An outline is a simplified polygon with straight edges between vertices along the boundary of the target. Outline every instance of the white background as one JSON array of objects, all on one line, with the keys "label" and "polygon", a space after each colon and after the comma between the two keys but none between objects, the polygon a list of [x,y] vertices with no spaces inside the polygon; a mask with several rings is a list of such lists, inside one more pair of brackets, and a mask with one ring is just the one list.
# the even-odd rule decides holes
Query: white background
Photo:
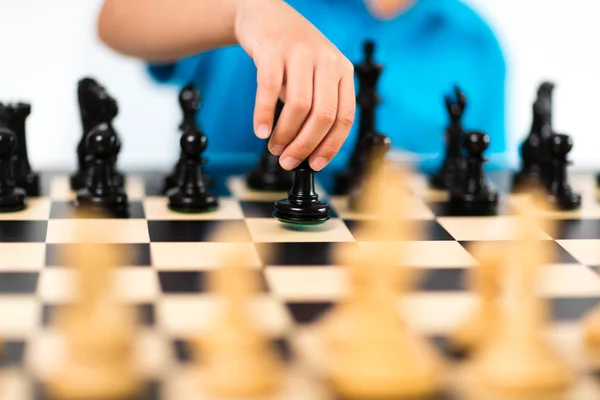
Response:
[{"label": "white background", "polygon": [[[72,168],[75,164],[75,146],[81,134],[76,98],[76,81],[87,74],[93,76],[103,83],[118,100],[121,111],[116,123],[125,144],[119,163],[124,168],[165,167],[172,163],[177,153],[176,127],[179,119],[175,88],[159,87],[148,80],[139,62],[119,56],[106,49],[97,41],[95,33],[95,17],[102,0],[0,0],[0,100],[25,100],[33,103],[33,112],[28,122],[28,143],[30,160],[35,168]],[[505,50],[509,65],[507,111],[507,127],[514,151],[531,124],[531,105],[538,84],[547,78],[556,82],[555,99],[555,126],[557,130],[572,135],[576,144],[571,157],[579,168],[600,168],[596,151],[600,148],[600,130],[597,125],[600,115],[600,58],[598,54],[600,2],[589,0],[468,0],[491,24],[498,34]]]}]

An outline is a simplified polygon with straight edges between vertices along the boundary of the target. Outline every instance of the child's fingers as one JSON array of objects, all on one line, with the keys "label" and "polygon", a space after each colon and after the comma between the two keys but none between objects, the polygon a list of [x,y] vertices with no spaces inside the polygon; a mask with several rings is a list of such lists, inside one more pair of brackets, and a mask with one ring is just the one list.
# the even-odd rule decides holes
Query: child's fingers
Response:
[{"label": "child's fingers", "polygon": [[285,104],[269,143],[269,149],[273,155],[280,155],[284,150],[296,136],[302,127],[312,107],[313,97],[313,85],[314,63],[308,52],[296,52],[289,59],[286,65],[286,85]]},{"label": "child's fingers", "polygon": [[313,106],[309,115],[301,130],[281,155],[280,162],[284,169],[291,169],[307,158],[312,153],[327,134],[335,122],[338,106],[338,91],[340,76],[336,63],[329,61],[319,63],[315,71],[314,84]]},{"label": "child's fingers", "polygon": [[346,74],[339,83],[339,94],[337,116],[334,124],[327,135],[321,142],[316,149],[310,156],[309,161],[312,169],[318,171],[324,168],[333,158],[339,151],[347,137],[354,122],[356,104],[354,82],[352,74]]},{"label": "child's fingers", "polygon": [[271,133],[273,123],[276,104],[283,84],[284,66],[283,60],[276,56],[266,56],[256,62],[257,68],[257,88],[254,117],[254,129],[255,133],[259,138],[264,139],[268,138]]}]

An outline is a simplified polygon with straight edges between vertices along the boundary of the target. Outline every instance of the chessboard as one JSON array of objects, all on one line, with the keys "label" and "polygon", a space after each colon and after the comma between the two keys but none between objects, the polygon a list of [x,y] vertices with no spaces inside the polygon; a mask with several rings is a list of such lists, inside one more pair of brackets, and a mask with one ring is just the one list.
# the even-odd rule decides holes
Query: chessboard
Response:
[{"label": "chessboard", "polygon": [[[60,249],[76,241],[71,233],[94,229],[103,242],[130,248],[132,256],[128,264],[120,267],[115,277],[120,298],[137,308],[141,329],[136,340],[138,361],[148,385],[143,399],[200,399],[190,341],[206,327],[214,313],[214,300],[207,291],[207,274],[222,263],[223,256],[233,250],[244,252],[246,265],[261,272],[261,294],[256,299],[254,315],[290,366],[289,383],[279,399],[332,399],[317,377],[302,366],[319,364],[320,351],[311,329],[316,321],[346,293],[346,278],[333,253],[339,249],[368,246],[369,238],[361,237],[357,228],[366,217],[348,210],[346,197],[328,196],[325,173],[317,175],[317,193],[332,206],[332,219],[320,226],[294,226],[282,224],[272,217],[273,203],[286,193],[261,193],[248,190],[243,176],[213,177],[214,191],[220,198],[220,207],[216,212],[200,214],[179,214],[169,210],[161,191],[164,173],[127,173],[126,188],[130,202],[129,217],[99,218],[79,215],[72,205],[74,194],[70,191],[68,174],[42,173],[42,196],[29,199],[29,207],[22,212],[0,214],[0,337],[3,342],[0,399],[46,399],[42,382],[61,358],[61,338],[55,328],[56,309],[73,295],[73,272],[60,262]],[[510,173],[491,173],[489,178],[503,195],[497,216],[454,215],[444,206],[446,193],[429,189],[426,177],[415,173],[411,180],[413,218],[421,224],[422,238],[407,244],[411,254],[403,263],[422,272],[416,289],[398,306],[405,308],[411,326],[431,340],[450,362],[460,362],[460,356],[449,350],[447,336],[474,306],[475,297],[467,288],[466,273],[479,263],[470,250],[475,243],[511,240],[515,217],[510,208],[517,195],[509,194]],[[544,270],[541,291],[550,301],[550,339],[580,374],[580,381],[569,399],[587,399],[600,397],[600,376],[586,359],[580,339],[580,319],[600,301],[600,204],[597,199],[595,175],[573,175],[572,186],[583,194],[583,206],[576,212],[549,212],[542,217],[557,220],[558,228],[552,236],[540,229],[540,239],[554,250],[555,258]],[[214,231],[226,227],[236,235],[214,239]],[[444,393],[443,399],[457,398],[450,393]]]}]

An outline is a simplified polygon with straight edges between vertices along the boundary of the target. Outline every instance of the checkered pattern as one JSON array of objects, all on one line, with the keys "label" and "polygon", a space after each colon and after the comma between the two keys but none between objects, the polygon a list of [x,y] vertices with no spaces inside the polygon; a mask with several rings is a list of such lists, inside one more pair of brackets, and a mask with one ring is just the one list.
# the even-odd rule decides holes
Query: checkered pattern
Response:
[{"label": "checkered pattern", "polygon": [[[166,200],[158,191],[162,178],[160,174],[129,175],[127,179],[131,216],[119,219],[94,219],[74,213],[67,175],[51,174],[44,176],[44,196],[30,200],[30,206],[23,212],[0,215],[0,334],[4,341],[4,379],[0,390],[2,399],[31,399],[45,397],[39,385],[31,383],[46,376],[60,358],[60,336],[52,326],[57,306],[69,301],[73,294],[72,272],[61,264],[61,247],[84,239],[74,236],[82,225],[99,233],[103,242],[128,247],[133,253],[128,265],[120,267],[115,278],[122,299],[137,308],[141,327],[138,342],[140,362],[148,379],[146,398],[167,399],[192,399],[194,371],[190,366],[190,339],[205,328],[215,310],[215,302],[206,291],[206,273],[221,264],[222,256],[234,250],[244,252],[244,261],[259,273],[263,283],[261,293],[255,302],[257,322],[268,332],[279,351],[290,361],[318,357],[312,324],[347,291],[346,282],[341,266],[335,264],[333,251],[338,245],[367,247],[371,243],[356,231],[363,216],[348,211],[345,198],[329,197],[321,186],[317,191],[333,206],[334,216],[326,225],[291,229],[271,217],[273,201],[284,197],[282,193],[249,192],[242,177],[228,177],[216,189],[221,201],[219,210],[211,214],[188,215],[173,213],[166,208]],[[423,176],[415,176],[410,188],[415,194],[411,215],[420,223],[423,239],[408,243],[407,265],[424,271],[419,287],[404,301],[411,325],[428,337],[452,360],[454,356],[447,349],[445,337],[473,308],[475,298],[465,287],[465,273],[478,262],[469,251],[476,241],[510,241],[515,218],[509,211],[517,196],[507,195],[508,175],[498,174],[490,178],[505,193],[499,215],[488,217],[455,216],[447,212],[444,206],[445,194],[429,190]],[[584,205],[580,211],[545,215],[560,222],[554,237],[540,229],[540,239],[555,251],[556,257],[545,270],[540,290],[549,298],[552,320],[551,335],[570,361],[582,366],[583,355],[579,341],[578,319],[600,301],[600,209],[593,175],[573,176],[573,185],[584,194]],[[310,398],[305,385],[290,379],[290,398]],[[213,242],[215,229],[226,226],[235,227],[236,235]]]}]

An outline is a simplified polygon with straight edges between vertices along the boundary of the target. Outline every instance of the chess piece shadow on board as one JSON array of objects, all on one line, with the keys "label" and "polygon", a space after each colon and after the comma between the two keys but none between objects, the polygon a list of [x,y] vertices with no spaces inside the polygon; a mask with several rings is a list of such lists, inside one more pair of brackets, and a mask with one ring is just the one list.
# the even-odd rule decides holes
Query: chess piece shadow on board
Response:
[{"label": "chess piece shadow on board", "polygon": [[[118,114],[118,106],[116,100],[109,94],[105,88],[92,78],[87,77],[80,80],[78,84],[78,99],[80,114],[82,125],[82,136],[77,147],[77,157],[78,163],[77,170],[70,178],[71,189],[76,191],[85,187],[90,176],[90,167],[92,155],[87,152],[87,137],[91,130],[103,123],[110,125],[115,135],[117,150],[116,154],[120,152],[121,144],[120,139],[112,127],[112,122]],[[114,186],[124,187],[124,176],[115,169],[113,173]],[[115,158],[112,165],[116,164]]]},{"label": "chess piece shadow on board", "polygon": [[181,156],[177,186],[169,190],[166,195],[168,198],[168,208],[174,211],[184,213],[198,213],[214,211],[218,208],[219,204],[218,197],[208,192],[202,169],[202,153],[206,150],[208,138],[202,134],[193,126],[188,126],[186,131],[180,138]]},{"label": "chess piece shadow on board", "polygon": [[537,97],[533,105],[533,120],[531,129],[529,134],[520,146],[521,164],[521,168],[513,177],[513,190],[517,192],[527,189],[533,185],[538,185],[545,188],[547,176],[547,171],[550,167],[550,160],[551,156],[548,144],[549,137],[552,133],[552,96],[555,85],[549,82],[543,82],[538,89]]},{"label": "chess piece shadow on board", "polygon": [[86,138],[86,153],[90,155],[88,170],[89,177],[86,181],[86,186],[77,192],[76,201],[77,207],[91,213],[96,212],[104,212],[115,215],[128,215],[128,199],[123,187],[115,184],[114,160],[116,160],[119,149],[119,141],[112,127],[107,123],[101,123],[90,131]]},{"label": "chess piece shadow on board", "polygon": [[24,190],[15,186],[14,176],[12,166],[13,155],[17,146],[17,142],[16,135],[10,129],[0,127],[0,213],[21,211],[27,207],[27,203],[26,194]]},{"label": "chess piece shadow on board", "polygon": [[[199,135],[205,135],[198,126],[197,121],[197,116],[201,106],[201,95],[199,90],[194,86],[193,82],[189,82],[186,86],[183,87],[179,94],[179,105],[181,109],[183,118],[178,128],[182,135],[191,130],[196,130]],[[185,163],[184,156],[180,150],[180,156],[172,172],[165,177],[163,189],[164,194],[177,186],[181,167]],[[204,184],[208,186],[212,185],[212,178],[204,172],[203,177]],[[203,165],[207,162],[206,158],[200,158]]]},{"label": "chess piece shadow on board", "polygon": [[429,182],[432,187],[438,189],[443,190],[451,188],[459,184],[461,177],[465,168],[465,161],[462,155],[461,147],[464,134],[464,130],[462,124],[462,118],[468,105],[466,96],[459,87],[454,87],[454,97],[448,96],[445,97],[445,104],[450,120],[449,126],[445,129],[444,134],[445,152],[441,167],[437,173],[431,176]]},{"label": "chess piece shadow on board", "polygon": [[315,171],[310,168],[308,159],[300,163],[298,167],[294,169],[294,181],[287,198],[275,202],[274,207],[273,216],[281,222],[294,225],[313,225],[322,224],[330,219],[330,207],[325,201],[319,200],[319,196],[315,190],[314,177]]},{"label": "chess piece shadow on board", "polygon": [[376,132],[376,128],[375,113],[377,105],[382,101],[377,92],[377,85],[384,66],[375,62],[374,58],[375,48],[375,43],[370,40],[364,42],[363,47],[364,60],[355,66],[355,71],[359,84],[359,92],[357,98],[357,104],[359,108],[359,126],[357,138],[347,168],[336,175],[333,194],[338,195],[348,195],[355,187],[365,171],[361,169],[362,162],[360,161],[364,158],[362,142],[368,134]]},{"label": "chess piece shadow on board", "polygon": [[[268,140],[258,165],[248,174],[246,182],[248,187],[253,190],[262,191],[285,191],[291,189],[293,182],[293,173],[282,168],[279,163],[279,156],[274,155],[268,150]],[[274,131],[284,106],[283,102],[278,100],[276,107],[272,131]]]},{"label": "chess piece shadow on board", "polygon": [[12,165],[16,186],[24,190],[29,197],[35,197],[40,195],[40,182],[39,175],[32,171],[28,157],[26,136],[26,121],[31,113],[31,105],[27,103],[14,103],[4,104],[0,103],[0,126],[4,126],[13,131],[16,136],[16,149],[13,158]]}]

